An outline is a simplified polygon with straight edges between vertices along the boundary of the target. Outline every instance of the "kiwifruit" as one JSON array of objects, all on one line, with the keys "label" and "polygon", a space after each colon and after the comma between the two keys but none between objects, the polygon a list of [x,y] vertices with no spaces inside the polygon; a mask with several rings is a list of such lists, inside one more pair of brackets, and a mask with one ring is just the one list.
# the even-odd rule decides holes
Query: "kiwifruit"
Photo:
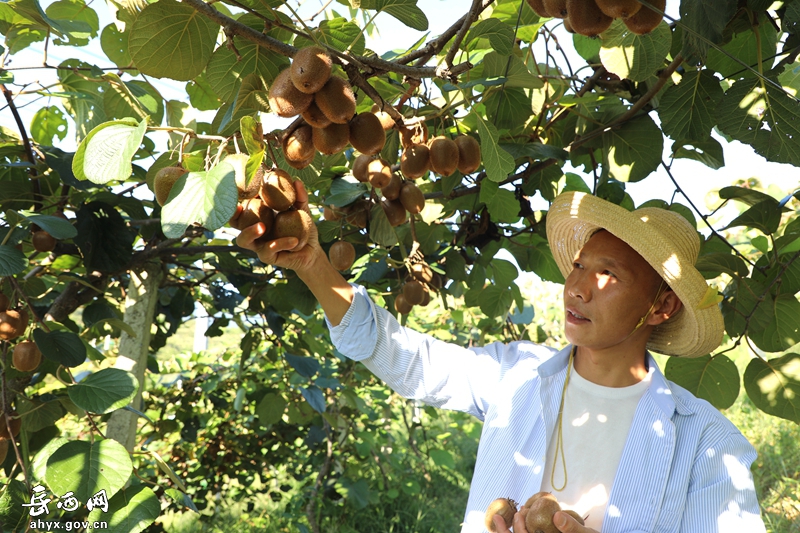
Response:
[{"label": "kiwifruit", "polygon": [[543,5],[546,12],[550,14],[551,17],[562,18],[567,17],[568,13],[571,14],[571,13],[567,4],[567,0],[542,0]]},{"label": "kiwifruit", "polygon": [[10,299],[5,294],[1,293],[0,293],[0,313],[5,312],[8,308],[10,304]]},{"label": "kiwifruit", "polygon": [[392,178],[391,166],[384,159],[374,159],[367,164],[367,175],[369,183],[374,187],[381,188],[389,184]]},{"label": "kiwifruit", "polygon": [[478,169],[481,163],[481,157],[480,146],[475,138],[467,135],[459,135],[454,140],[458,148],[459,155],[457,168],[462,174],[466,175],[471,173]]},{"label": "kiwifruit", "polygon": [[383,149],[386,138],[385,132],[378,117],[370,112],[362,112],[351,119],[349,123],[349,142],[354,148],[363,154],[372,155],[379,153]]},{"label": "kiwifruit", "polygon": [[329,155],[343,151],[347,146],[349,142],[349,128],[347,124],[332,123],[324,128],[312,128],[312,136],[313,146],[322,154]]},{"label": "kiwifruit", "polygon": [[391,181],[385,186],[381,188],[381,192],[384,197],[388,200],[395,200],[399,198],[400,190],[403,182],[399,175],[395,172],[393,172],[391,177]]},{"label": "kiwifruit", "polygon": [[[627,28],[632,32],[638,35],[642,35],[653,31],[660,23],[662,19],[662,14],[655,11],[644,5],[636,14],[628,18],[623,21]],[[651,0],[651,4],[656,8],[663,12],[666,7],[666,0]]]},{"label": "kiwifruit", "polygon": [[601,11],[612,18],[618,18],[625,19],[634,15],[639,11],[642,5],[638,0],[594,0]]},{"label": "kiwifruit", "polygon": [[160,169],[155,176],[153,186],[156,199],[160,206],[164,206],[175,183],[187,171],[183,168],[178,166],[170,166]]},{"label": "kiwifruit", "polygon": [[419,281],[414,280],[406,282],[403,286],[403,294],[407,302],[413,305],[419,305],[424,299],[424,295],[425,287]]},{"label": "kiwifruit", "polygon": [[532,503],[541,498],[545,498],[557,503],[557,499],[552,493],[543,491],[534,494],[524,503],[522,507],[526,508],[530,507]]},{"label": "kiwifruit", "polygon": [[403,152],[401,158],[400,167],[401,171],[406,178],[412,179],[416,179],[425,175],[430,170],[430,152],[428,147],[423,144],[413,144],[406,147]]},{"label": "kiwifruit", "polygon": [[487,529],[492,532],[497,532],[493,519],[496,514],[502,517],[506,527],[509,528],[512,526],[513,518],[517,510],[515,502],[507,498],[498,498],[492,502],[487,509],[485,516],[485,524]]},{"label": "kiwifruit", "polygon": [[418,305],[425,307],[429,304],[431,300],[430,291],[428,287],[424,287],[423,298],[422,302]]},{"label": "kiwifruit", "polygon": [[372,113],[374,113],[381,123],[384,131],[388,131],[394,128],[396,124],[393,118],[386,112],[381,109],[378,104],[374,104],[371,110]]},{"label": "kiwifruit", "polygon": [[35,343],[31,341],[24,341],[17,344],[13,350],[12,361],[13,366],[18,370],[24,372],[29,372],[35,370],[41,362],[42,354]]},{"label": "kiwifruit", "polygon": [[291,68],[286,68],[276,77],[269,89],[268,97],[270,109],[281,117],[291,117],[299,115],[309,107],[314,98],[314,95],[301,92],[296,88],[291,79]]},{"label": "kiwifruit", "polygon": [[613,21],[613,19],[601,11],[594,0],[566,0],[567,8],[570,14],[569,19],[571,25],[575,32],[588,37],[594,37],[608,29]]},{"label": "kiwifruit", "polygon": [[327,205],[323,207],[323,217],[325,221],[336,221],[341,220],[342,214],[337,207],[333,206],[327,206]]},{"label": "kiwifruit", "polygon": [[314,100],[309,106],[301,115],[303,118],[310,126],[318,128],[324,128],[331,124],[330,120],[319,108]]},{"label": "kiwifruit", "polygon": [[401,202],[398,200],[382,200],[381,205],[386,215],[388,220],[392,227],[398,226],[406,222],[407,218],[407,213]]},{"label": "kiwifruit", "polygon": [[274,211],[264,203],[259,197],[245,200],[241,203],[242,207],[241,211],[237,210],[237,213],[229,220],[229,225],[235,229],[242,230],[260,222],[264,222],[265,228],[264,235],[269,234],[274,223]]},{"label": "kiwifruit", "polygon": [[557,502],[545,497],[541,497],[532,502],[525,517],[525,523],[527,531],[531,533],[560,533],[559,529],[553,524],[553,517],[555,513],[562,510]]},{"label": "kiwifruit", "polygon": [[563,24],[564,28],[567,32],[571,34],[575,34],[576,33],[569,20],[569,16],[568,18],[563,19]]},{"label": "kiwifruit", "polygon": [[331,57],[321,48],[317,46],[310,46],[301,49],[294,55],[290,70],[291,80],[298,91],[311,94],[315,93],[323,87],[330,77],[332,64]]},{"label": "kiwifruit", "polygon": [[[4,416],[0,416],[0,440],[14,438],[19,434],[21,427],[21,420],[18,416],[17,412],[12,410]],[[8,427],[6,424],[6,417],[8,417]],[[10,428],[10,434],[9,431],[9,426]]]},{"label": "kiwifruit", "polygon": [[411,275],[417,280],[425,283],[429,283],[433,280],[433,276],[434,272],[428,264],[424,262],[412,264],[409,270]]},{"label": "kiwifruit", "polygon": [[314,160],[316,152],[313,152],[307,159],[296,161],[288,159],[285,160],[288,165],[293,168],[300,170],[304,169],[310,165]]},{"label": "kiwifruit", "polygon": [[395,310],[400,314],[408,314],[413,308],[413,304],[408,303],[405,298],[402,292],[396,295],[394,303]]},{"label": "kiwifruit", "polygon": [[297,162],[304,161],[314,157],[315,149],[312,138],[312,127],[308,125],[302,125],[294,130],[293,132],[285,137],[282,144],[283,152],[286,160]]},{"label": "kiwifruit", "polygon": [[[235,170],[235,177],[238,193],[238,198],[240,201],[257,196],[260,189],[263,177],[268,168],[262,164],[256,171],[249,183],[246,183],[246,173],[245,168],[247,156],[243,154],[234,154],[227,157],[225,160],[231,163]],[[244,156],[244,161],[241,161],[240,155]],[[234,158],[233,162],[230,158]]]},{"label": "kiwifruit", "polygon": [[338,76],[331,76],[327,83],[314,96],[315,101],[320,110],[334,123],[341,124],[347,124],[355,113],[356,105],[355,97],[348,81]]},{"label": "kiwifruit", "polygon": [[331,247],[329,251],[329,258],[332,265],[339,271],[343,272],[349,270],[353,264],[355,259],[355,249],[353,245],[346,241],[336,241]]},{"label": "kiwifruit", "polygon": [[368,181],[368,164],[374,159],[373,156],[361,154],[354,159],[352,166],[352,174],[358,182],[367,183]]},{"label": "kiwifruit", "polygon": [[372,204],[369,200],[362,198],[348,206],[348,212],[346,218],[346,222],[352,225],[362,229],[366,228]]},{"label": "kiwifruit", "polygon": [[429,282],[429,286],[435,290],[440,290],[444,285],[444,278],[437,272],[433,272],[433,276],[431,281]]},{"label": "kiwifruit", "polygon": [[9,446],[9,442],[11,442],[7,439],[3,439],[1,440],[0,441],[0,465],[4,462],[8,452]]},{"label": "kiwifruit", "polygon": [[48,252],[53,250],[57,244],[57,240],[47,232],[43,230],[32,232],[31,242],[35,250],[39,252]]},{"label": "kiwifruit", "polygon": [[531,8],[539,17],[544,18],[550,18],[551,16],[547,10],[544,4],[543,0],[527,0],[527,2]]},{"label": "kiwifruit", "polygon": [[417,214],[421,212],[425,205],[425,200],[424,195],[420,188],[416,186],[413,182],[405,182],[400,190],[399,200],[407,211],[412,214]]},{"label": "kiwifruit", "polygon": [[428,128],[424,121],[420,121],[407,125],[400,129],[401,139],[401,143],[404,148],[413,144],[426,144],[428,141]]},{"label": "kiwifruit", "polygon": [[562,511],[568,514],[578,522],[581,526],[585,526],[585,522],[584,520],[576,511],[572,510],[564,510]]},{"label": "kiwifruit", "polygon": [[269,207],[277,211],[285,211],[292,207],[296,200],[296,191],[293,185],[293,179],[287,172],[281,169],[273,169],[264,175],[262,185],[259,193],[262,200]]},{"label": "kiwifruit", "polygon": [[294,252],[299,251],[307,244],[311,230],[314,225],[313,221],[310,215],[303,210],[292,210],[278,213],[275,217],[272,231],[270,235],[271,239],[277,239],[287,237],[296,237],[299,243],[289,251]]},{"label": "kiwifruit", "polygon": [[17,338],[23,334],[27,326],[27,312],[23,317],[23,313],[17,310],[9,309],[4,312],[0,313],[0,339],[7,340],[12,340]]},{"label": "kiwifruit", "polygon": [[444,136],[437,136],[429,142],[429,156],[431,169],[442,176],[449,176],[457,169],[459,158],[459,152],[458,147],[454,141]]}]

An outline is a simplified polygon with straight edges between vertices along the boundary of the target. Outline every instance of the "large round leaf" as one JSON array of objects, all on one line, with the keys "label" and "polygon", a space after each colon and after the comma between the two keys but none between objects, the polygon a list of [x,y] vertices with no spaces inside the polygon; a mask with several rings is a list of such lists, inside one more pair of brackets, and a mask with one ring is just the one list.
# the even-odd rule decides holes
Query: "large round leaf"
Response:
[{"label": "large round leaf", "polygon": [[191,7],[171,0],[161,0],[146,7],[137,17],[132,27],[129,42],[129,52],[136,67],[144,74],[160,78],[164,77],[187,82],[201,73],[211,58],[219,29],[218,25]]},{"label": "large round leaf", "polygon": [[124,181],[132,175],[132,158],[139,148],[146,130],[146,121],[139,122],[130,118],[120,120],[106,122],[94,128],[79,146],[73,159],[72,169],[76,178],[80,180],[88,180],[98,184],[103,184],[115,180]]},{"label": "large round leaf", "polygon": [[600,51],[600,57],[603,65],[609,72],[634,81],[643,81],[654,75],[658,69],[662,68],[671,46],[671,33],[668,25],[664,22],[651,32],[643,35],[637,35],[627,29],[621,19],[617,19],[606,32],[601,35],[602,43]]},{"label": "large round leaf", "polygon": [[145,530],[149,525],[153,523],[160,513],[161,509],[159,499],[151,489],[143,485],[136,485],[122,490],[109,500],[109,505],[107,514],[100,508],[96,508],[91,511],[88,518],[89,522],[96,522],[103,521],[108,523],[107,531],[114,533],[138,533]]},{"label": "large round leaf", "polygon": [[784,356],[768,360],[756,358],[749,363],[744,375],[744,385],[749,397],[758,408],[769,414],[790,420],[800,424],[800,354],[789,353]]},{"label": "large round leaf", "polygon": [[93,442],[77,441],[68,442],[56,450],[47,461],[45,477],[46,483],[55,494],[63,495],[71,491],[80,502],[87,502],[94,494],[105,489],[107,497],[111,497],[124,486],[132,472],[132,464],[127,451],[118,441],[110,440],[97,440]]},{"label": "large round leaf", "polygon": [[735,364],[726,355],[718,355],[714,357],[707,355],[699,358],[685,358],[673,357],[668,360],[665,370],[666,377],[685,388],[698,397],[706,400],[719,409],[725,409],[732,406],[739,394],[740,384],[739,372]]},{"label": "large round leaf", "polygon": [[135,395],[138,388],[138,382],[132,374],[120,369],[108,368],[92,374],[80,382],[69,387],[68,392],[70,399],[79,407],[89,412],[103,414],[113,411],[127,405]]},{"label": "large round leaf", "polygon": [[0,245],[0,277],[13,275],[24,270],[28,266],[28,261],[23,252],[10,245]]},{"label": "large round leaf", "polygon": [[83,363],[86,359],[86,348],[78,335],[69,331],[56,331],[46,332],[40,328],[33,331],[33,337],[36,344],[39,349],[46,358],[54,361],[66,367],[74,367]]}]

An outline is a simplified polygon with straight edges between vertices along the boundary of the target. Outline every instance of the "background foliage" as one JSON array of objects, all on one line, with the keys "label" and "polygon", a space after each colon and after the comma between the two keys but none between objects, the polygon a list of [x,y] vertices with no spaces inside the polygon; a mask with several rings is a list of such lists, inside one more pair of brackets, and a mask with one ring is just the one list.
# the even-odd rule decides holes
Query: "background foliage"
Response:
[{"label": "background foliage", "polygon": [[[0,84],[6,100],[0,137],[0,287],[14,309],[26,309],[32,321],[24,337],[34,339],[45,359],[35,372],[19,372],[10,362],[17,339],[2,342],[2,426],[22,425],[5,458],[0,517],[5,532],[25,530],[30,489],[39,483],[60,497],[72,489],[83,503],[103,488],[109,495],[112,531],[191,530],[217,517],[277,530],[350,531],[375,522],[392,531],[452,531],[460,521],[479,424],[459,414],[443,414],[403,401],[331,347],[314,298],[294,274],[263,266],[252,254],[235,246],[224,226],[235,208],[237,194],[229,158],[238,153],[290,170],[308,188],[323,245],[343,239],[355,244],[359,257],[348,275],[390,310],[411,263],[423,258],[447,281],[430,308],[417,308],[405,321],[438,337],[463,344],[516,339],[558,343],[559,328],[553,309],[536,309],[522,295],[518,268],[552,282],[563,282],[545,242],[546,210],[533,210],[531,200],[548,201],[564,190],[584,190],[633,209],[628,183],[669,178],[674,200],[646,202],[681,213],[703,232],[700,269],[718,292],[727,334],[723,347],[702,359],[665,361],[667,376],[722,409],[735,405],[732,418],[745,426],[777,428],[757,476],[772,531],[790,531],[797,523],[797,469],[786,468],[800,420],[800,260],[797,179],[786,175],[785,186],[766,190],[754,179],[723,187],[711,207],[694,205],[671,176],[674,159],[694,159],[714,169],[724,166],[722,143],[741,141],[769,161],[800,165],[799,38],[800,2],[682,0],[676,12],[651,33],[636,37],[618,21],[598,39],[556,40],[557,20],[540,20],[524,1],[477,0],[441,35],[426,36],[409,49],[376,54],[365,45],[382,11],[417,31],[429,28],[425,7],[412,0],[384,0],[332,3],[313,17],[298,14],[299,5],[271,0],[110,1],[102,14],[82,0],[12,0],[0,4],[0,32],[4,37]],[[322,206],[378,199],[375,191],[351,179],[353,151],[317,157],[299,173],[286,165],[279,148],[284,128],[261,134],[273,120],[264,95],[298,48],[314,42],[334,52],[337,73],[348,78],[357,92],[358,112],[380,105],[400,124],[423,120],[432,134],[468,133],[480,141],[483,166],[471,175],[427,176],[417,181],[427,197],[426,209],[408,223],[392,229],[381,209],[372,209],[366,229],[319,218]],[[163,348],[198,306],[213,319],[207,336],[229,335],[223,356],[175,357]],[[157,170],[178,162],[192,172],[162,210],[147,188]],[[46,51],[97,47],[105,55],[94,64],[75,58],[50,66]],[[117,412],[137,415],[130,445],[107,437]],[[119,345],[140,343],[148,354],[139,375],[121,362]],[[16,82],[22,68],[54,69],[58,82],[49,86]],[[182,82],[181,97],[167,100],[151,82],[158,77]],[[399,132],[393,129],[380,156],[395,164],[400,156]],[[50,252],[36,252],[31,241],[39,229],[59,240]],[[42,51],[42,65],[16,65],[14,60],[31,50]],[[62,517],[99,519],[83,507]],[[157,292],[140,289],[142,275],[156,282]],[[28,105],[37,109],[27,122],[19,112]],[[496,257],[502,249],[517,263]]]}]

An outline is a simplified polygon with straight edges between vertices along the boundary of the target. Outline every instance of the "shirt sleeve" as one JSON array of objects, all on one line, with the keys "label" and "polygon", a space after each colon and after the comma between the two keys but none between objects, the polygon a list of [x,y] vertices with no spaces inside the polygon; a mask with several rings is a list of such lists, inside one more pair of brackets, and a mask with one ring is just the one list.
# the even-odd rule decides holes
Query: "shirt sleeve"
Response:
[{"label": "shirt sleeve", "polygon": [[390,312],[375,305],[368,296],[364,287],[353,285],[355,292],[354,300],[339,325],[333,326],[326,319],[334,346],[345,356],[361,362],[400,395],[407,398],[417,399],[436,407],[467,412],[483,420],[489,405],[492,391],[498,384],[504,372],[520,358],[519,343],[495,343],[479,348],[466,348],[445,342],[401,326]]},{"label": "shirt sleeve", "polygon": [[712,447],[702,450],[695,463],[691,478],[680,533],[729,533],[733,532],[764,533],[765,529],[761,516],[753,479],[750,468],[756,457],[756,451],[741,433],[732,433]]}]

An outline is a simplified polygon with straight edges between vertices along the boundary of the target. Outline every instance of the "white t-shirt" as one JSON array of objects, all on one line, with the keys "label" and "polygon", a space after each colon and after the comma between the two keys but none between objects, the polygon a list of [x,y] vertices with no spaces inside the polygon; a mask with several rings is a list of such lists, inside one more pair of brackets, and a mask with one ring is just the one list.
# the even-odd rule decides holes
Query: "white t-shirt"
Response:
[{"label": "white t-shirt", "polygon": [[554,429],[548,448],[544,475],[541,490],[554,493],[563,509],[572,509],[586,519],[586,526],[601,531],[603,519],[615,475],[638,403],[650,384],[651,372],[645,379],[631,386],[616,388],[603,386],[590,382],[579,375],[573,367],[570,372],[564,403],[562,429],[563,447],[567,474],[564,490],[555,490],[551,484],[551,474],[555,468],[553,479],[556,488],[564,486],[564,466],[560,454],[556,462],[555,456],[557,447],[558,427]]}]

